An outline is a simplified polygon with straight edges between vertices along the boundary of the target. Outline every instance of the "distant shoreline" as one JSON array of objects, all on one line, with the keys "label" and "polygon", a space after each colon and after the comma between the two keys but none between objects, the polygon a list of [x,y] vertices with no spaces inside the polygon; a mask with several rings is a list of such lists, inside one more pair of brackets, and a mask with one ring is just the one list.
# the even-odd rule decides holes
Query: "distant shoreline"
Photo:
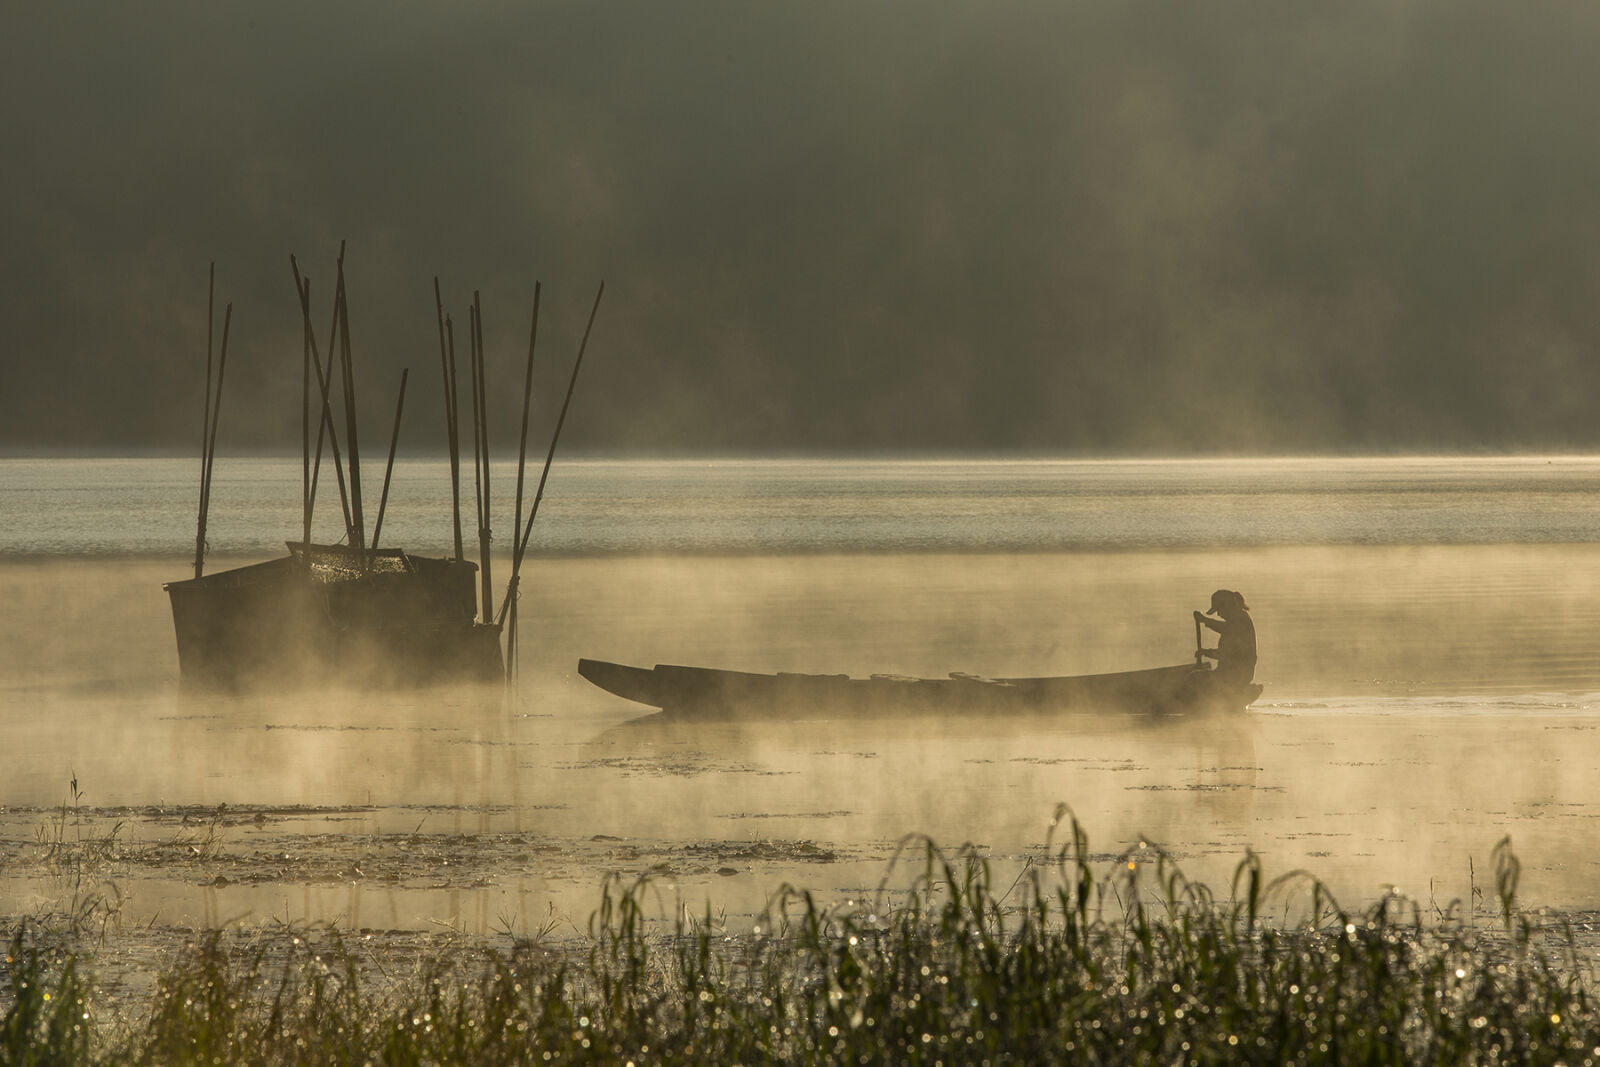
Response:
[{"label": "distant shoreline", "polygon": [[[990,450],[822,450],[635,452],[620,450],[562,450],[555,466],[571,463],[758,463],[763,462],[982,463],[1103,463],[1107,464],[1253,462],[1358,463],[1434,461],[1600,461],[1600,451],[1516,450],[1440,451],[1426,450],[1346,451],[1265,453],[1225,452],[1206,453],[1062,452]],[[76,460],[171,460],[200,462],[195,450],[174,446],[85,447],[0,444],[0,461],[47,459]],[[300,462],[302,454],[298,448],[230,448],[218,443],[217,460],[280,460]],[[401,448],[396,452],[397,461],[448,461],[448,451]],[[509,445],[496,444],[494,465],[514,464]],[[363,464],[381,464],[379,457],[367,456]],[[530,468],[542,462],[542,458],[529,455]]]}]

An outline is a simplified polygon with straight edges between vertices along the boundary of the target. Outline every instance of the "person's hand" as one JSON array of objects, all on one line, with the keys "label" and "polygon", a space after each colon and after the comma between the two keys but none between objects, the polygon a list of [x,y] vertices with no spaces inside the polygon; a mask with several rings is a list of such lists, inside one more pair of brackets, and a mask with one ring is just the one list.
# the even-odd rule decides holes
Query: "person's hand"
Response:
[{"label": "person's hand", "polygon": [[1194,618],[1197,623],[1202,623],[1206,620],[1204,614],[1196,609],[1193,613]]}]

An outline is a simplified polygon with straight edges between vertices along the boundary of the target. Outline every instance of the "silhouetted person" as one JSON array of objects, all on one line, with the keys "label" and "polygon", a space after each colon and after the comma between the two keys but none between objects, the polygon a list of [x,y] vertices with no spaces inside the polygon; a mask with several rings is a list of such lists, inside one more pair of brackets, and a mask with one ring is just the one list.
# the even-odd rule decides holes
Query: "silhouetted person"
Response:
[{"label": "silhouetted person", "polygon": [[[1202,655],[1217,660],[1215,674],[1217,681],[1245,685],[1252,681],[1257,658],[1255,627],[1244,598],[1239,592],[1225,589],[1213,592],[1209,613],[1194,612],[1195,621],[1220,634],[1217,648],[1200,650]],[[1211,615],[1219,616],[1221,621],[1213,619]]]}]

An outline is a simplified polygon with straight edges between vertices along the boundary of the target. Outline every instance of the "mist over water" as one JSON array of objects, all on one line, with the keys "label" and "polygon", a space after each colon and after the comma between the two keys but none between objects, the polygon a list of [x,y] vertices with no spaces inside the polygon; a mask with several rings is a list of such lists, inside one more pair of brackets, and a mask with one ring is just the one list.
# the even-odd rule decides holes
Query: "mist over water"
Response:
[{"label": "mist over water", "polygon": [[[214,922],[249,914],[422,928],[436,919],[484,932],[502,915],[535,916],[553,905],[582,923],[605,871],[662,867],[692,911],[707,899],[753,914],[782,880],[850,893],[873,887],[902,833],[983,844],[1002,865],[1036,855],[1057,802],[1071,804],[1100,852],[1154,839],[1220,888],[1247,845],[1262,853],[1270,873],[1307,866],[1355,903],[1395,884],[1416,893],[1466,897],[1500,836],[1513,835],[1530,900],[1592,908],[1596,872],[1578,833],[1600,799],[1600,755],[1590,746],[1600,685],[1600,550],[1593,543],[1600,460],[1544,459],[1182,462],[584,461],[557,468],[523,577],[522,682],[509,702],[497,691],[181,695],[165,582],[192,573],[192,463],[158,460],[0,462],[0,705],[15,762],[0,786],[6,837],[25,841],[77,776],[87,804],[157,840],[222,805],[247,814],[221,831],[230,866],[130,883],[131,912]],[[806,722],[665,731],[624,724],[646,712],[577,678],[577,658],[830,673],[1056,675],[1179,664],[1193,656],[1192,612],[1219,586],[1244,591],[1260,632],[1263,698],[1243,719],[1218,723],[850,723],[821,708]],[[209,570],[277,554],[298,532],[298,465],[287,460],[218,461]],[[441,464],[401,464],[384,541],[429,554],[449,551],[448,491]],[[403,841],[453,842],[475,866],[459,881],[415,844],[383,882],[374,874]],[[249,865],[275,850],[287,854],[293,895]],[[0,877],[13,911],[38,886]],[[497,467],[495,495],[515,486]]]}]

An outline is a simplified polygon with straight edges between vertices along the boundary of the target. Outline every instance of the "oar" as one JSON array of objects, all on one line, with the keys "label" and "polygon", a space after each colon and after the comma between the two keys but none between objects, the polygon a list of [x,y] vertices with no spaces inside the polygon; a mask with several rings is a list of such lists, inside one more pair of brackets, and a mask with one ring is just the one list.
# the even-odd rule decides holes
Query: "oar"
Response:
[{"label": "oar", "polygon": [[1203,652],[1202,625],[1200,617],[1197,612],[1194,620],[1195,624],[1196,647],[1195,658],[1197,666],[1203,664],[1204,657]]}]

